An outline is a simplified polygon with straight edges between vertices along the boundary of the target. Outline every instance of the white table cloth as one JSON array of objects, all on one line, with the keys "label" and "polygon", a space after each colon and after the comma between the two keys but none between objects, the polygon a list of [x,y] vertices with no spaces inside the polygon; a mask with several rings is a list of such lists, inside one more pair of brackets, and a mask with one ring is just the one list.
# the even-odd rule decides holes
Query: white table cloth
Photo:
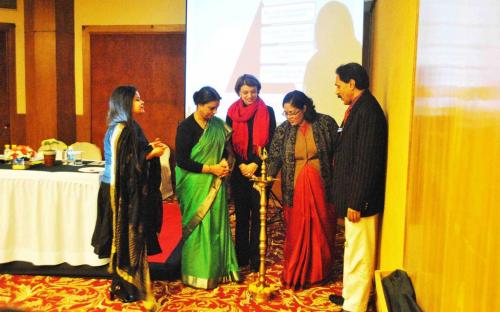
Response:
[{"label": "white table cloth", "polygon": [[99,186],[99,174],[93,173],[67,172],[50,172],[27,170],[0,170],[0,263],[5,263],[13,261],[21,261],[30,262],[35,265],[57,265],[65,262],[71,265],[84,265],[99,266],[108,263],[110,259],[100,259],[94,254],[91,239],[97,215],[97,198]]}]

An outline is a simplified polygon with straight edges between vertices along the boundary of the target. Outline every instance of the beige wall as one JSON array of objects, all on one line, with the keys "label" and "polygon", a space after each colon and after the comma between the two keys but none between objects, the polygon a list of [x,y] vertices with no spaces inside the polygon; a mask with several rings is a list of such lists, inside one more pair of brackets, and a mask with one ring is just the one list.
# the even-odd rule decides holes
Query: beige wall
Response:
[{"label": "beige wall", "polygon": [[83,57],[82,26],[123,25],[184,25],[186,12],[185,0],[109,0],[105,1],[99,0],[75,0],[74,6],[75,18],[75,88],[76,114],[83,115]]},{"label": "beige wall", "polygon": [[11,23],[15,24],[15,37],[16,45],[15,49],[16,57],[15,63],[16,69],[16,86],[17,108],[17,114],[26,114],[26,104],[25,81],[25,54],[24,25],[24,0],[17,0],[17,10],[7,9],[0,9],[0,23]]},{"label": "beige wall", "polygon": [[498,164],[500,157],[500,56],[500,3],[496,1],[482,0],[472,2],[420,0],[419,9],[419,31],[416,70],[415,104],[413,114],[409,170],[404,266],[412,275],[419,303],[425,311],[498,311],[500,306],[498,279],[500,275],[500,233],[498,229],[500,189],[500,170]]},{"label": "beige wall", "polygon": [[376,5],[374,17],[372,91],[385,107],[389,123],[389,154],[387,180],[386,205],[381,233],[380,266],[382,270],[391,271],[397,268],[406,269],[412,279],[419,304],[424,311],[496,311],[500,305],[500,298],[498,290],[500,233],[496,224],[500,218],[498,204],[500,197],[500,170],[497,163],[500,158],[500,63],[498,51],[500,44],[500,3],[487,0],[465,3],[449,0],[421,0],[417,1],[379,0]]},{"label": "beige wall", "polygon": [[373,28],[371,89],[385,110],[389,126],[389,133],[386,202],[382,222],[379,265],[382,270],[390,270],[403,267],[404,246],[408,172],[408,160],[410,141],[410,133],[413,102],[417,29],[417,16],[418,0],[401,1],[395,0],[378,0],[375,5]]}]

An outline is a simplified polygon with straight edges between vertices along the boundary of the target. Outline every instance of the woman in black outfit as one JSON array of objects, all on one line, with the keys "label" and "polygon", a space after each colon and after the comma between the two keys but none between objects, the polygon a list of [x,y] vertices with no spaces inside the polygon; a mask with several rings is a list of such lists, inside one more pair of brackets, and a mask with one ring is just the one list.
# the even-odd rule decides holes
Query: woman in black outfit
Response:
[{"label": "woman in black outfit", "polygon": [[132,86],[120,86],[114,90],[109,100],[108,127],[104,140],[105,168],[100,187],[98,198],[98,208],[96,224],[92,240],[95,252],[101,258],[111,258],[108,270],[112,275],[112,284],[109,291],[111,299],[117,298],[124,302],[129,302],[145,299],[146,309],[151,309],[155,303],[151,290],[147,256],[161,252],[158,240],[162,219],[162,200],[159,188],[161,181],[159,158],[167,146],[157,139],[149,143],[138,123],[134,120],[133,116],[144,113],[144,104],[136,88]]},{"label": "woman in black outfit", "polygon": [[231,141],[235,156],[236,163],[231,178],[231,190],[235,205],[236,221],[236,250],[239,266],[250,265],[250,269],[256,273],[259,269],[260,262],[259,251],[259,242],[260,222],[259,218],[260,200],[259,192],[253,188],[253,182],[248,179],[253,175],[260,176],[260,167],[262,162],[258,155],[261,148],[268,148],[276,126],[275,114],[272,108],[266,105],[259,96],[261,85],[257,78],[248,74],[244,74],[236,80],[235,90],[240,98],[230,106],[225,122],[233,129]]}]

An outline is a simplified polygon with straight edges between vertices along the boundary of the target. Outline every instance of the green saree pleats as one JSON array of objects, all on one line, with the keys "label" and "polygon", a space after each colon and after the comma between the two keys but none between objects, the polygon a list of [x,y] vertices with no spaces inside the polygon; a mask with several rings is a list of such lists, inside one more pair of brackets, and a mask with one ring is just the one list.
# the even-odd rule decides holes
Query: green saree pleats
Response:
[{"label": "green saree pleats", "polygon": [[[216,288],[219,283],[239,280],[239,269],[237,263],[234,245],[232,240],[227,203],[226,182],[211,174],[195,173],[176,167],[176,191],[178,195],[182,215],[183,235],[187,236],[184,243],[181,262],[183,283],[194,287],[206,289]],[[197,144],[193,148],[190,155],[191,159],[200,163],[211,165],[219,163],[222,157],[225,145],[229,132],[222,120],[214,116],[208,123],[207,128]]]}]

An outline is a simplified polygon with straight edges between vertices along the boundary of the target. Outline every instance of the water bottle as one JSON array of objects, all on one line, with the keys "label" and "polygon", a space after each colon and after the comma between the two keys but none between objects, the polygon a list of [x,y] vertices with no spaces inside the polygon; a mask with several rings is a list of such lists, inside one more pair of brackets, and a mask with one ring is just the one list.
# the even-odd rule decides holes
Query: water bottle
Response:
[{"label": "water bottle", "polygon": [[74,165],[75,159],[75,157],[73,149],[70,146],[67,150],[66,155],[68,164],[70,165]]},{"label": "water bottle", "polygon": [[4,157],[4,161],[7,162],[9,161],[10,153],[10,146],[9,144],[5,144],[4,149],[3,155]]}]

